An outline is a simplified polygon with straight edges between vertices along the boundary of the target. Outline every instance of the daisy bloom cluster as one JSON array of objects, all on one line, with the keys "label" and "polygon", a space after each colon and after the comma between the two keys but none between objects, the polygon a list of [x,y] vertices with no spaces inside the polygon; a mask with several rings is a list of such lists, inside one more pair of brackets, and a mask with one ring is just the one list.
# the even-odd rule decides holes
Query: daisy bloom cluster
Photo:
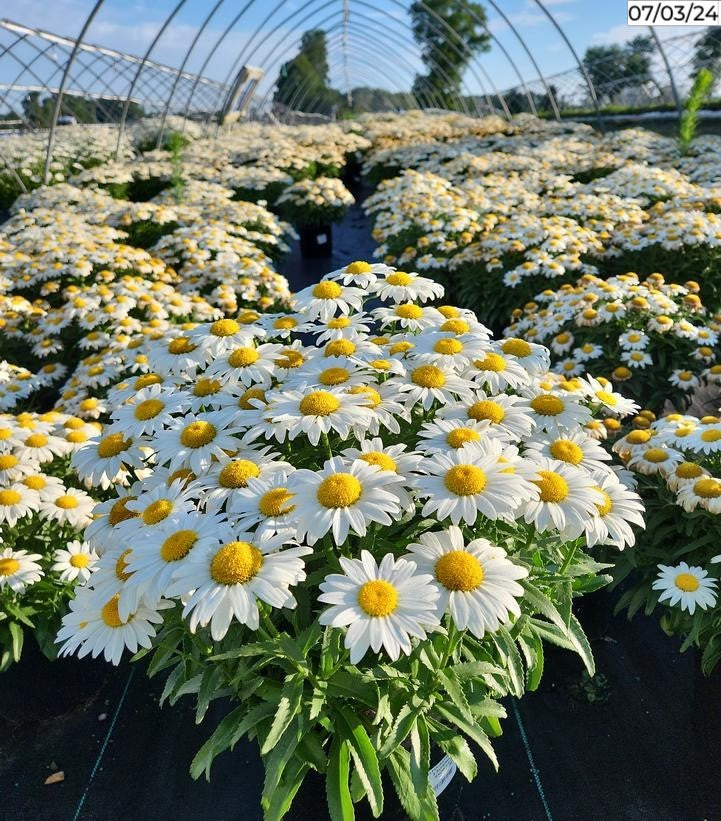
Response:
[{"label": "daisy bloom cluster", "polygon": [[26,634],[33,636],[44,653],[53,659],[56,655],[55,634],[76,588],[88,583],[99,556],[82,537],[83,531],[91,521],[98,494],[83,486],[69,466],[70,458],[82,445],[98,437],[100,426],[66,414],[51,411],[46,413],[0,414],[0,673],[19,660]]},{"label": "daisy bloom cluster", "polygon": [[721,624],[718,596],[721,526],[721,416],[709,415],[702,417],[673,413],[658,419],[647,417],[647,425],[636,426],[613,444],[613,449],[638,479],[637,489],[647,509],[648,529],[638,540],[632,561],[617,555],[614,573],[617,583],[625,579],[628,586],[619,603],[631,616],[642,606],[647,613],[659,614],[662,628],[668,633],[683,638],[682,650],[692,646],[700,647],[702,669],[708,674],[720,660]]},{"label": "daisy bloom cluster", "polygon": [[299,226],[322,224],[341,220],[349,206],[353,205],[356,200],[340,179],[332,177],[318,177],[313,179],[303,179],[288,186],[276,200],[276,205],[287,220]]},{"label": "daisy bloom cluster", "polygon": [[[248,324],[229,318],[195,324],[178,337],[150,339],[143,349],[156,380],[143,387],[120,383],[106,391],[107,427],[73,454],[72,464],[82,482],[112,496],[96,506],[83,536],[100,558],[90,583],[79,589],[58,635],[60,653],[99,656],[118,664],[124,650],[163,653],[165,668],[177,663],[168,695],[195,692],[201,679],[238,694],[238,727],[252,715],[262,754],[268,763],[280,741],[289,743],[287,761],[303,775],[308,765],[299,739],[311,734],[322,756],[338,757],[354,733],[367,733],[359,713],[374,713],[379,768],[391,768],[408,754],[396,729],[410,699],[424,705],[407,728],[435,740],[452,731],[488,746],[483,712],[496,698],[525,690],[524,677],[511,672],[522,664],[531,683],[540,678],[544,637],[576,650],[592,672],[590,648],[572,611],[572,599],[604,583],[603,568],[587,549],[599,545],[630,549],[643,519],[640,500],[600,442],[607,428],[596,416],[620,420],[637,406],[592,378],[570,382],[549,371],[549,351],[519,338],[495,341],[473,312],[443,303],[443,287],[418,273],[356,260],[296,294],[288,312],[259,314]],[[375,813],[383,803],[380,783],[363,787]],[[199,774],[228,742],[214,736]],[[427,780],[421,789],[421,806],[431,798]]]},{"label": "daisy bloom cluster", "polygon": [[683,409],[691,403],[695,390],[702,386],[716,386],[721,379],[721,362],[717,359],[721,315],[709,313],[698,295],[699,285],[691,280],[683,285],[667,283],[662,274],[654,273],[642,280],[632,272],[605,279],[592,275],[582,276],[575,285],[565,284],[556,291],[547,290],[537,294],[531,302],[513,312],[513,321],[504,331],[505,335],[547,345],[551,352],[553,370],[569,378],[589,372],[606,377],[645,407],[659,411],[669,399],[678,408]]}]

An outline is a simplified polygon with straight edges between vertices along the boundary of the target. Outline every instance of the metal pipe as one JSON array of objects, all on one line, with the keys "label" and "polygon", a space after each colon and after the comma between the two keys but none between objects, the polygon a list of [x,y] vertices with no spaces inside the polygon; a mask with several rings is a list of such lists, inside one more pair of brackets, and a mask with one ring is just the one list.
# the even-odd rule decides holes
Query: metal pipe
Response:
[{"label": "metal pipe", "polygon": [[661,41],[656,32],[654,26],[648,26],[656,46],[661,55],[669,78],[672,93],[680,118],[683,112],[683,108],[669,60],[663,47]]}]

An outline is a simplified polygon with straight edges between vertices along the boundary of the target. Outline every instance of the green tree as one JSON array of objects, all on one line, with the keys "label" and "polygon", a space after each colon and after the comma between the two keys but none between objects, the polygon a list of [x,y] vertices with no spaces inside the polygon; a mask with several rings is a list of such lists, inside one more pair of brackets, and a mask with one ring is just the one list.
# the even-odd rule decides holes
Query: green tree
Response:
[{"label": "green tree", "polygon": [[328,66],[326,36],[324,30],[314,29],[305,32],[302,37],[299,53],[293,58],[281,66],[274,96],[274,101],[286,105],[298,106],[304,100],[303,110],[329,114],[340,104],[341,94],[328,86]]},{"label": "green tree", "polygon": [[653,80],[650,69],[655,46],[652,37],[640,35],[622,46],[618,44],[595,46],[588,47],[583,58],[583,63],[600,99],[605,99],[610,103],[624,88],[639,87]]},{"label": "green tree", "polygon": [[448,108],[456,107],[455,100],[459,97],[463,73],[474,54],[489,49],[489,36],[484,27],[486,16],[484,8],[478,3],[464,0],[425,0],[425,2],[414,2],[410,8],[414,38],[421,48],[421,56],[427,70],[426,74],[416,76],[413,91],[417,96]]}]

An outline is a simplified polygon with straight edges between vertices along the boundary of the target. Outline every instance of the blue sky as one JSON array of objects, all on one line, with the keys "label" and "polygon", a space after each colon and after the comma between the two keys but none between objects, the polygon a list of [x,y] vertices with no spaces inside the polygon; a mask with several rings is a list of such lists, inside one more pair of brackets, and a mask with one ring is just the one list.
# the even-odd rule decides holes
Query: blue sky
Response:
[{"label": "blue sky", "polygon": [[[376,85],[395,90],[407,89],[418,64],[417,49],[412,45],[407,11],[411,0],[347,0],[350,16],[348,43],[343,49],[343,0],[251,0],[250,6],[209,63],[205,73],[223,81],[245,48],[245,61],[265,66],[267,75],[260,92],[272,85],[281,62],[294,54],[301,32],[322,22],[329,31],[332,84],[344,90],[347,77],[352,85]],[[177,0],[106,0],[86,38],[90,42],[142,55]],[[623,42],[644,30],[625,26],[627,0],[545,0],[581,56],[589,44]],[[533,0],[495,0],[523,35],[542,71],[548,76],[574,67],[573,56]],[[76,35],[93,5],[92,0],[3,0],[2,17],[59,34]],[[174,19],[153,53],[154,59],[176,66],[181,62],[193,37],[211,10],[216,0],[188,0]],[[478,93],[481,85],[503,89],[516,84],[519,79],[501,50],[496,45],[466,72],[464,91]],[[224,0],[202,35],[186,66],[188,71],[198,70],[215,41],[249,0]],[[510,30],[490,6],[486,5],[490,29],[506,48],[526,81],[538,79],[530,62]],[[17,67],[0,58],[0,82],[8,82],[16,73]],[[657,29],[664,39],[692,30],[675,27]],[[251,39],[259,26],[264,34]]]}]

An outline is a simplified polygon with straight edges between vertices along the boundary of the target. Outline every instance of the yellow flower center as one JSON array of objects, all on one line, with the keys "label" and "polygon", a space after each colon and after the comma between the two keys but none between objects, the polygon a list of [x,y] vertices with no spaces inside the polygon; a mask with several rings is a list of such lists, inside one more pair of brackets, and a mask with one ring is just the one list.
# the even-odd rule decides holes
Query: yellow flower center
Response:
[{"label": "yellow flower center", "polygon": [[580,464],[583,459],[584,455],[582,448],[577,444],[567,439],[560,439],[555,441],[550,445],[549,450],[552,457],[558,460],[566,462],[575,465]]},{"label": "yellow flower center", "polygon": [[159,375],[151,373],[145,374],[139,377],[135,381],[134,386],[137,391],[154,384],[161,384],[163,380]]},{"label": "yellow flower center", "polygon": [[12,576],[20,567],[20,563],[17,559],[10,557],[0,558],[0,576]]},{"label": "yellow flower center", "polygon": [[690,462],[684,462],[679,464],[675,471],[676,477],[683,479],[692,479],[697,478],[703,475],[703,468],[698,464]]},{"label": "yellow flower center", "polygon": [[203,377],[199,379],[196,383],[193,389],[193,394],[197,397],[204,397],[216,394],[221,390],[221,381]]},{"label": "yellow flower center", "polygon": [[320,299],[337,299],[342,293],[342,289],[340,285],[333,281],[323,281],[314,286],[312,293],[315,298]]},{"label": "yellow flower center", "polygon": [[406,286],[412,283],[413,279],[408,273],[397,271],[386,276],[386,282],[393,286]]},{"label": "yellow flower center", "polygon": [[635,430],[628,433],[625,440],[631,445],[644,444],[650,440],[651,436],[650,431],[644,430]]},{"label": "yellow flower center", "polygon": [[362,494],[362,486],[356,477],[348,473],[336,473],[325,478],[319,486],[316,495],[320,504],[327,508],[344,508],[355,504],[360,498]]},{"label": "yellow flower center", "polygon": [[559,503],[565,499],[569,494],[569,488],[568,484],[564,478],[558,474],[552,471],[539,470],[538,472],[540,479],[531,481],[539,488],[541,501],[548,503]]},{"label": "yellow flower center", "polygon": [[256,362],[260,357],[256,349],[251,347],[240,347],[232,351],[228,358],[228,362],[231,367],[238,368],[250,366]]},{"label": "yellow flower center", "polygon": [[689,573],[680,573],[675,577],[674,582],[675,586],[681,591],[690,593],[696,591],[699,587],[699,581],[695,576]]},{"label": "yellow flower center", "polygon": [[8,470],[14,468],[19,463],[19,459],[13,454],[0,454],[0,470]]},{"label": "yellow flower center", "polygon": [[407,340],[403,340],[395,343],[389,347],[389,351],[392,356],[399,353],[405,353],[414,348],[414,344]]},{"label": "yellow flower center", "polygon": [[380,451],[364,452],[358,458],[371,465],[378,465],[381,469],[393,472],[397,472],[397,466],[394,460],[386,453]]},{"label": "yellow flower center", "polygon": [[108,627],[117,628],[124,626],[126,623],[120,619],[118,607],[119,601],[119,593],[117,593],[101,608],[101,616],[103,621]]},{"label": "yellow flower center", "polygon": [[701,498],[709,499],[721,497],[721,481],[710,477],[705,477],[695,482],[694,487],[694,493]]},{"label": "yellow flower center", "polygon": [[339,339],[328,343],[325,348],[324,353],[325,357],[339,357],[352,355],[356,351],[356,346],[350,339]]},{"label": "yellow flower center", "polygon": [[287,488],[281,487],[270,489],[259,498],[258,507],[259,511],[266,517],[278,517],[292,512],[297,507],[289,502],[296,494],[289,492]]},{"label": "yellow flower center", "polygon": [[503,342],[501,347],[503,352],[518,357],[526,357],[532,353],[532,347],[524,340],[516,338],[510,338]]},{"label": "yellow flower center", "polygon": [[221,486],[226,488],[233,489],[246,487],[249,478],[257,478],[260,474],[260,469],[254,462],[244,459],[240,459],[227,463],[220,472],[218,481]]},{"label": "yellow flower center", "polygon": [[258,574],[263,564],[263,557],[259,549],[250,543],[240,541],[226,543],[220,548],[211,561],[210,572],[214,580],[220,584],[226,585],[245,584]]},{"label": "yellow flower center", "polygon": [[291,369],[299,367],[304,361],[303,355],[298,351],[294,349],[284,349],[278,359],[274,362],[280,367]]},{"label": "yellow flower center", "polygon": [[177,561],[185,557],[197,542],[198,536],[196,532],[192,530],[179,530],[166,538],[161,547],[160,553],[163,560],[167,562],[172,562]]},{"label": "yellow flower center", "polygon": [[32,434],[25,439],[25,447],[38,448],[46,446],[48,442],[48,437],[41,433],[35,433],[37,434]]},{"label": "yellow flower center", "polygon": [[436,563],[434,572],[437,579],[445,588],[454,591],[466,592],[479,588],[483,582],[484,578],[483,567],[476,557],[462,549],[443,554]]},{"label": "yellow flower center", "polygon": [[240,398],[238,404],[241,409],[248,410],[255,409],[255,406],[248,401],[252,399],[261,401],[266,404],[266,395],[264,390],[258,387],[253,387],[246,390]]},{"label": "yellow flower center", "polygon": [[631,374],[630,370],[624,366],[618,366],[613,370],[612,375],[615,379],[620,380],[624,380],[630,378]]},{"label": "yellow flower center", "polygon": [[278,330],[291,330],[297,326],[297,321],[291,317],[282,317],[275,320],[273,324],[273,327]]},{"label": "yellow flower center", "polygon": [[158,399],[149,399],[141,402],[137,405],[134,411],[135,418],[141,421],[145,421],[155,417],[164,409],[165,403]]},{"label": "yellow flower center", "polygon": [[128,448],[131,444],[130,440],[126,440],[121,433],[113,433],[103,438],[99,443],[97,447],[98,455],[102,458],[110,458],[116,456]]},{"label": "yellow flower center", "polygon": [[483,470],[473,465],[461,464],[453,467],[449,469],[444,478],[445,487],[452,493],[459,496],[466,496],[475,495],[481,493],[486,486],[487,482],[486,476]]},{"label": "yellow flower center", "polygon": [[721,430],[717,429],[710,429],[702,432],[700,435],[701,440],[705,442],[713,442],[717,441],[721,439]]},{"label": "yellow flower center", "polygon": [[487,354],[483,359],[475,360],[474,365],[480,370],[500,373],[506,370],[507,364],[504,358],[498,354],[492,352]]},{"label": "yellow flower center", "polygon": [[444,373],[441,369],[433,365],[422,365],[411,372],[411,380],[417,385],[424,388],[440,388],[445,384],[446,380]]},{"label": "yellow flower center", "polygon": [[196,420],[185,427],[182,432],[180,438],[181,443],[186,447],[196,449],[207,445],[214,440],[217,432],[216,428],[212,423],[202,420]]},{"label": "yellow flower center", "polygon": [[179,337],[172,340],[168,343],[167,349],[170,354],[177,355],[191,353],[196,347],[188,337]]},{"label": "yellow flower center", "polygon": [[363,583],[358,592],[358,604],[367,615],[374,617],[384,617],[390,615],[398,608],[398,593],[394,586],[385,580],[378,579]]},{"label": "yellow flower center", "polygon": [[127,503],[138,497],[129,496],[117,500],[113,505],[108,515],[108,521],[113,527],[121,522],[138,516],[139,514],[126,508]]},{"label": "yellow flower center", "polygon": [[46,485],[46,478],[42,475],[38,474],[25,477],[22,481],[29,488],[35,490],[39,490],[43,489]]},{"label": "yellow flower center", "polygon": [[446,320],[440,327],[441,332],[450,332],[459,335],[467,333],[470,331],[470,325],[464,320],[460,318],[453,318]]},{"label": "yellow flower center", "polygon": [[299,404],[299,411],[305,416],[327,416],[336,411],[341,407],[341,401],[334,395],[325,391],[317,391],[309,394],[302,399]]},{"label": "yellow flower center", "polygon": [[327,322],[327,327],[333,329],[343,329],[349,326],[351,322],[350,318],[343,316],[332,319]]},{"label": "yellow flower center", "polygon": [[617,405],[618,400],[616,396],[611,393],[607,391],[601,390],[595,391],[595,396],[602,402],[608,405],[613,406]]},{"label": "yellow flower center", "polygon": [[83,553],[78,553],[71,556],[69,562],[71,566],[75,568],[82,569],[88,566],[90,561],[90,555]]},{"label": "yellow flower center", "polygon": [[372,266],[368,263],[364,261],[355,261],[346,266],[346,272],[353,275],[357,274],[368,273],[372,271]]},{"label": "yellow flower center", "polygon": [[336,367],[326,369],[319,374],[319,382],[324,385],[331,386],[341,384],[347,381],[350,376],[349,372],[344,368],[340,367]]},{"label": "yellow flower center", "polygon": [[468,410],[468,417],[477,421],[488,420],[495,424],[500,423],[505,417],[505,410],[500,404],[492,400],[479,400],[470,406]]},{"label": "yellow flower center", "polygon": [[410,303],[398,305],[395,310],[396,315],[401,318],[414,320],[420,318],[423,314],[423,307]]},{"label": "yellow flower center", "polygon": [[463,447],[466,443],[480,440],[480,434],[475,430],[467,428],[457,428],[450,431],[446,438],[447,442],[450,447],[455,449]]},{"label": "yellow flower center", "polygon": [[85,442],[90,437],[82,431],[74,430],[68,433],[65,438],[67,441],[73,444],[79,444]]},{"label": "yellow flower center", "polygon": [[444,355],[453,355],[459,353],[463,350],[463,344],[456,339],[450,338],[444,338],[436,342],[434,346],[434,352]]},{"label": "yellow flower center", "polygon": [[644,459],[649,462],[654,463],[660,463],[667,460],[669,457],[667,451],[661,448],[649,448],[644,454]]},{"label": "yellow flower center", "polygon": [[232,319],[221,319],[212,323],[210,330],[211,334],[220,337],[230,336],[240,331],[241,327],[239,323]]},{"label": "yellow flower center", "polygon": [[545,416],[556,416],[562,413],[565,408],[564,402],[559,398],[551,394],[542,394],[531,400],[530,405],[533,410],[539,414]]},{"label": "yellow flower center", "polygon": [[4,489],[0,491],[0,506],[10,506],[18,504],[21,500],[21,494],[17,491],[13,489]]},{"label": "yellow flower center", "polygon": [[173,503],[167,499],[160,499],[153,502],[143,511],[142,516],[144,522],[148,525],[154,525],[167,518],[173,510]]},{"label": "yellow flower center", "polygon": [[64,510],[77,508],[79,504],[78,499],[74,496],[69,494],[65,494],[60,496],[55,500],[54,504],[58,507]]},{"label": "yellow flower center", "polygon": [[133,575],[132,572],[125,572],[128,564],[127,558],[132,551],[130,549],[126,549],[118,558],[115,565],[115,573],[118,580],[125,582]]}]

